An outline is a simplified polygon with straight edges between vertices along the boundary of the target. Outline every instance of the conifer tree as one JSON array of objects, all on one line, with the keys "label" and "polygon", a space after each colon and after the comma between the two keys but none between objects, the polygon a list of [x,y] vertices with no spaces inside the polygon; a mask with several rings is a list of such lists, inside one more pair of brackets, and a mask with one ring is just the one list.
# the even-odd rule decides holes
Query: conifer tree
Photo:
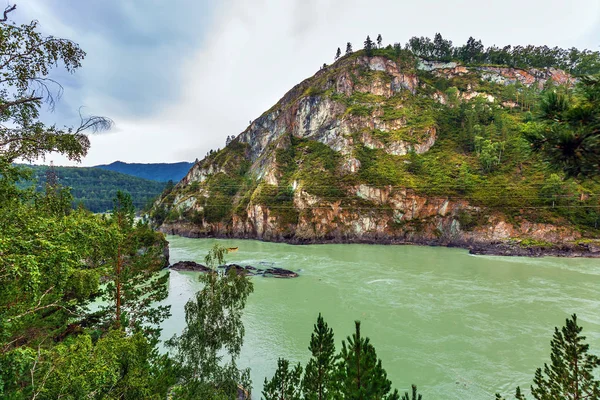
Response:
[{"label": "conifer tree", "polygon": [[383,369],[381,360],[377,358],[376,351],[368,338],[362,338],[360,331],[360,321],[355,321],[355,332],[352,336],[347,338],[348,345],[344,340],[342,343],[342,349],[339,356],[338,371],[338,379],[340,386],[340,391],[344,399],[353,400],[383,399],[390,400],[399,400],[400,396],[396,389],[391,393],[391,382],[387,377],[387,372]]},{"label": "conifer tree", "polygon": [[377,41],[378,48],[381,48],[382,44],[382,38],[381,34],[378,34]]},{"label": "conifer tree", "polygon": [[335,58],[335,60],[338,60],[341,56],[341,50],[338,46]]},{"label": "conifer tree", "polygon": [[147,224],[134,222],[135,211],[130,194],[118,191],[114,200],[114,206],[112,214],[108,222],[108,228],[113,230],[114,234],[106,243],[107,259],[110,270],[106,275],[110,280],[106,287],[103,298],[108,304],[100,308],[105,316],[112,321],[112,325],[118,328],[140,330],[153,339],[157,339],[160,331],[159,324],[170,315],[170,306],[155,305],[167,297],[168,291],[167,283],[169,275],[160,273],[165,261],[162,255],[162,247],[156,245],[158,237]]},{"label": "conifer tree", "polygon": [[348,55],[352,53],[353,52],[352,45],[350,42],[347,42],[346,51],[346,55]]},{"label": "conifer tree", "polygon": [[401,400],[422,400],[422,395],[417,393],[417,386],[413,384],[411,387],[412,391],[412,397],[411,395],[410,397],[408,392],[405,392]]},{"label": "conifer tree", "polygon": [[[535,373],[533,386],[531,388],[531,393],[536,400],[548,400],[571,399],[575,400],[592,399],[600,399],[600,381],[597,376],[600,365],[600,358],[588,353],[590,345],[585,343],[586,337],[581,335],[582,328],[577,323],[577,318],[575,314],[570,318],[566,320],[566,325],[560,330],[556,328],[551,344],[551,365],[545,364],[543,368],[538,368]],[[526,400],[518,387],[514,398],[521,400]],[[501,400],[501,396],[497,394],[496,399]]]},{"label": "conifer tree", "polygon": [[269,381],[265,378],[263,391],[262,392],[264,400],[301,400],[301,386],[302,368],[300,364],[298,364],[292,369],[290,369],[290,364],[288,360],[280,358],[278,361],[278,366],[273,378]]},{"label": "conifer tree", "polygon": [[312,357],[309,361],[305,369],[303,384],[304,398],[307,400],[317,400],[332,399],[334,390],[335,380],[334,374],[335,364],[335,349],[333,329],[328,327],[320,313],[314,327],[314,331],[311,335],[309,349],[312,353]]},{"label": "conifer tree", "polygon": [[373,54],[374,43],[373,42],[370,38],[370,36],[367,36],[366,41],[365,39],[364,46],[365,52],[367,56],[371,57]]}]

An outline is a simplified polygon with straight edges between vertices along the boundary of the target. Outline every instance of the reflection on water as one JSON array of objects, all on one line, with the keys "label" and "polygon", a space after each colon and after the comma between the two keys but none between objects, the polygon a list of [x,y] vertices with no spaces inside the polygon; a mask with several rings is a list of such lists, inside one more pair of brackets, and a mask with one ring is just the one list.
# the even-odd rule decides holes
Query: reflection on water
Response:
[{"label": "reflection on water", "polygon": [[[410,246],[334,245],[295,246],[254,241],[197,239],[169,237],[172,263],[183,260],[202,262],[206,253],[216,241],[227,247],[239,247],[238,252],[228,254],[228,262],[258,266],[263,263],[300,272],[300,278],[286,280],[254,277],[255,292],[250,296],[244,316],[246,336],[240,364],[251,367],[255,398],[259,398],[264,376],[272,377],[278,356],[304,363],[309,359],[308,343],[319,311],[334,330],[338,344],[352,332],[354,319],[361,320],[364,334],[371,338],[395,387],[404,392],[415,382],[426,399],[491,399],[498,390],[510,397],[516,386],[529,387],[535,370],[549,360],[549,343],[555,326],[561,326],[570,314],[577,313],[593,351],[600,354],[600,261],[590,259],[518,258],[471,256],[464,250]],[[168,303],[172,305],[172,317],[164,323],[163,337],[167,338],[181,331],[184,325],[184,304],[200,287],[195,273],[171,271]]]}]

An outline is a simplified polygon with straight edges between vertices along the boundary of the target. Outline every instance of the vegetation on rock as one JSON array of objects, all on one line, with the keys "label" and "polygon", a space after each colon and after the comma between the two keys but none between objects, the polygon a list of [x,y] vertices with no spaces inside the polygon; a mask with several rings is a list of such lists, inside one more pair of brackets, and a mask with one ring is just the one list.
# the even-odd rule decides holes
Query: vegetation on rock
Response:
[{"label": "vegetation on rock", "polygon": [[[169,196],[155,207],[157,226],[192,222],[198,229],[195,234],[240,236],[276,240],[377,240],[382,238],[410,241],[414,238],[441,243],[504,240],[542,235],[536,239],[555,243],[597,235],[600,221],[600,185],[594,178],[598,171],[597,78],[576,76],[552,68],[562,68],[571,73],[595,73],[600,57],[596,52],[514,46],[504,49],[484,48],[479,41],[472,39],[463,47],[455,47],[438,34],[434,39],[412,38],[406,46],[378,46],[367,37],[367,49],[349,53],[291,90],[281,100],[228,145],[197,164]],[[484,226],[503,223],[510,227],[507,232],[488,238]]]}]

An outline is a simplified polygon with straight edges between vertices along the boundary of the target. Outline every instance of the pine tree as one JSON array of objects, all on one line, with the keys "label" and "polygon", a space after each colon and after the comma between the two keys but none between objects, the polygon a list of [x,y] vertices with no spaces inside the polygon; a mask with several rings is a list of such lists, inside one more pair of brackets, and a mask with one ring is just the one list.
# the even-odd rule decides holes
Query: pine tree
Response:
[{"label": "pine tree", "polygon": [[341,56],[341,50],[338,46],[335,58],[335,60],[338,60]]},{"label": "pine tree", "polygon": [[123,329],[140,330],[153,339],[157,339],[160,332],[159,324],[170,315],[170,306],[157,306],[156,304],[166,298],[168,293],[167,283],[169,275],[160,273],[165,261],[162,255],[162,247],[156,245],[160,242],[160,236],[153,232],[147,224],[134,222],[135,211],[130,194],[118,191],[114,200],[114,205],[108,228],[113,230],[114,234],[110,240],[105,243],[106,258],[111,269],[107,275],[110,280],[106,287],[103,297],[107,304],[101,308],[103,314],[111,320],[113,326]]},{"label": "pine tree", "polygon": [[382,44],[382,38],[381,34],[378,34],[377,41],[378,48],[381,48]]},{"label": "pine tree", "polygon": [[594,370],[600,367],[600,358],[592,354],[588,354],[589,344],[584,344],[585,336],[580,335],[582,328],[577,323],[577,318],[575,314],[571,318],[566,320],[566,325],[560,330],[556,328],[551,344],[551,365],[544,364],[543,373],[541,367],[536,371],[531,393],[535,399],[566,398],[571,399],[600,399],[600,381],[594,377]]},{"label": "pine tree", "polygon": [[413,384],[411,387],[412,391],[412,395],[410,398],[408,392],[405,392],[401,400],[422,400],[422,395],[417,393],[417,386]]},{"label": "pine tree", "polygon": [[329,328],[319,312],[317,322],[314,326],[314,331],[311,335],[309,349],[312,353],[312,357],[309,361],[305,369],[305,373],[303,383],[304,398],[307,400],[315,400],[332,399],[333,395],[335,380],[334,374],[335,364],[335,349],[333,329]]},{"label": "pine tree", "polygon": [[347,42],[346,51],[346,53],[344,54],[348,55],[352,53],[353,52],[352,45],[350,42]]},{"label": "pine tree", "polygon": [[[589,345],[584,342],[587,337],[580,335],[582,327],[578,326],[575,313],[571,318],[566,320],[566,325],[560,330],[556,328],[551,344],[551,365],[545,364],[543,368],[538,368],[535,373],[534,384],[531,388],[531,393],[536,400],[559,400],[564,399],[581,400],[586,399],[595,400],[600,399],[600,381],[597,374],[600,367],[600,358],[588,353]],[[519,400],[526,400],[518,386],[514,397]],[[496,400],[503,399],[500,395],[496,394]]]},{"label": "pine tree", "polygon": [[278,361],[278,367],[272,379],[269,381],[265,378],[262,394],[265,400],[301,400],[301,386],[302,368],[300,364],[298,364],[292,369],[290,369],[290,364],[288,360],[280,358]]},{"label": "pine tree", "polygon": [[364,49],[367,56],[370,57],[374,54],[373,53],[374,44],[370,38],[368,35],[364,43]]},{"label": "pine tree", "polygon": [[387,374],[383,368],[381,360],[377,358],[376,352],[369,339],[361,337],[359,321],[355,321],[355,332],[352,336],[347,338],[348,345],[344,340],[342,343],[342,349],[339,356],[338,371],[338,379],[340,386],[340,391],[344,399],[353,400],[381,399],[392,400],[399,400],[400,396],[396,389],[390,395],[391,387],[391,381],[387,378]]}]

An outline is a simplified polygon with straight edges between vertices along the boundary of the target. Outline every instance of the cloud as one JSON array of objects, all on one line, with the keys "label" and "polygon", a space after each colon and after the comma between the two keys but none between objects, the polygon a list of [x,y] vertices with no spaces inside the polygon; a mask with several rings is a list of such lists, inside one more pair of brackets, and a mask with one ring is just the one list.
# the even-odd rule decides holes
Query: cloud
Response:
[{"label": "cloud", "polygon": [[[367,1],[363,0],[225,0],[211,5],[189,1],[67,1],[51,0],[37,19],[81,43],[88,54],[85,66],[77,76],[77,83],[64,94],[68,105],[85,104],[90,111],[114,117],[120,134],[92,136],[92,149],[83,164],[90,165],[115,161],[148,162],[190,160],[201,158],[211,149],[223,147],[226,137],[243,131],[250,121],[268,109],[294,85],[315,73],[324,62],[332,63],[337,47],[344,49],[348,40],[358,50],[368,33],[372,38],[381,33],[385,43],[405,42],[412,36],[433,36],[437,31],[461,45],[470,36],[482,39],[485,45],[536,44],[598,48],[597,31],[600,20],[600,4],[598,0],[494,1],[483,3],[475,0],[402,2],[395,0]],[[34,0],[40,8],[42,0]]]}]

